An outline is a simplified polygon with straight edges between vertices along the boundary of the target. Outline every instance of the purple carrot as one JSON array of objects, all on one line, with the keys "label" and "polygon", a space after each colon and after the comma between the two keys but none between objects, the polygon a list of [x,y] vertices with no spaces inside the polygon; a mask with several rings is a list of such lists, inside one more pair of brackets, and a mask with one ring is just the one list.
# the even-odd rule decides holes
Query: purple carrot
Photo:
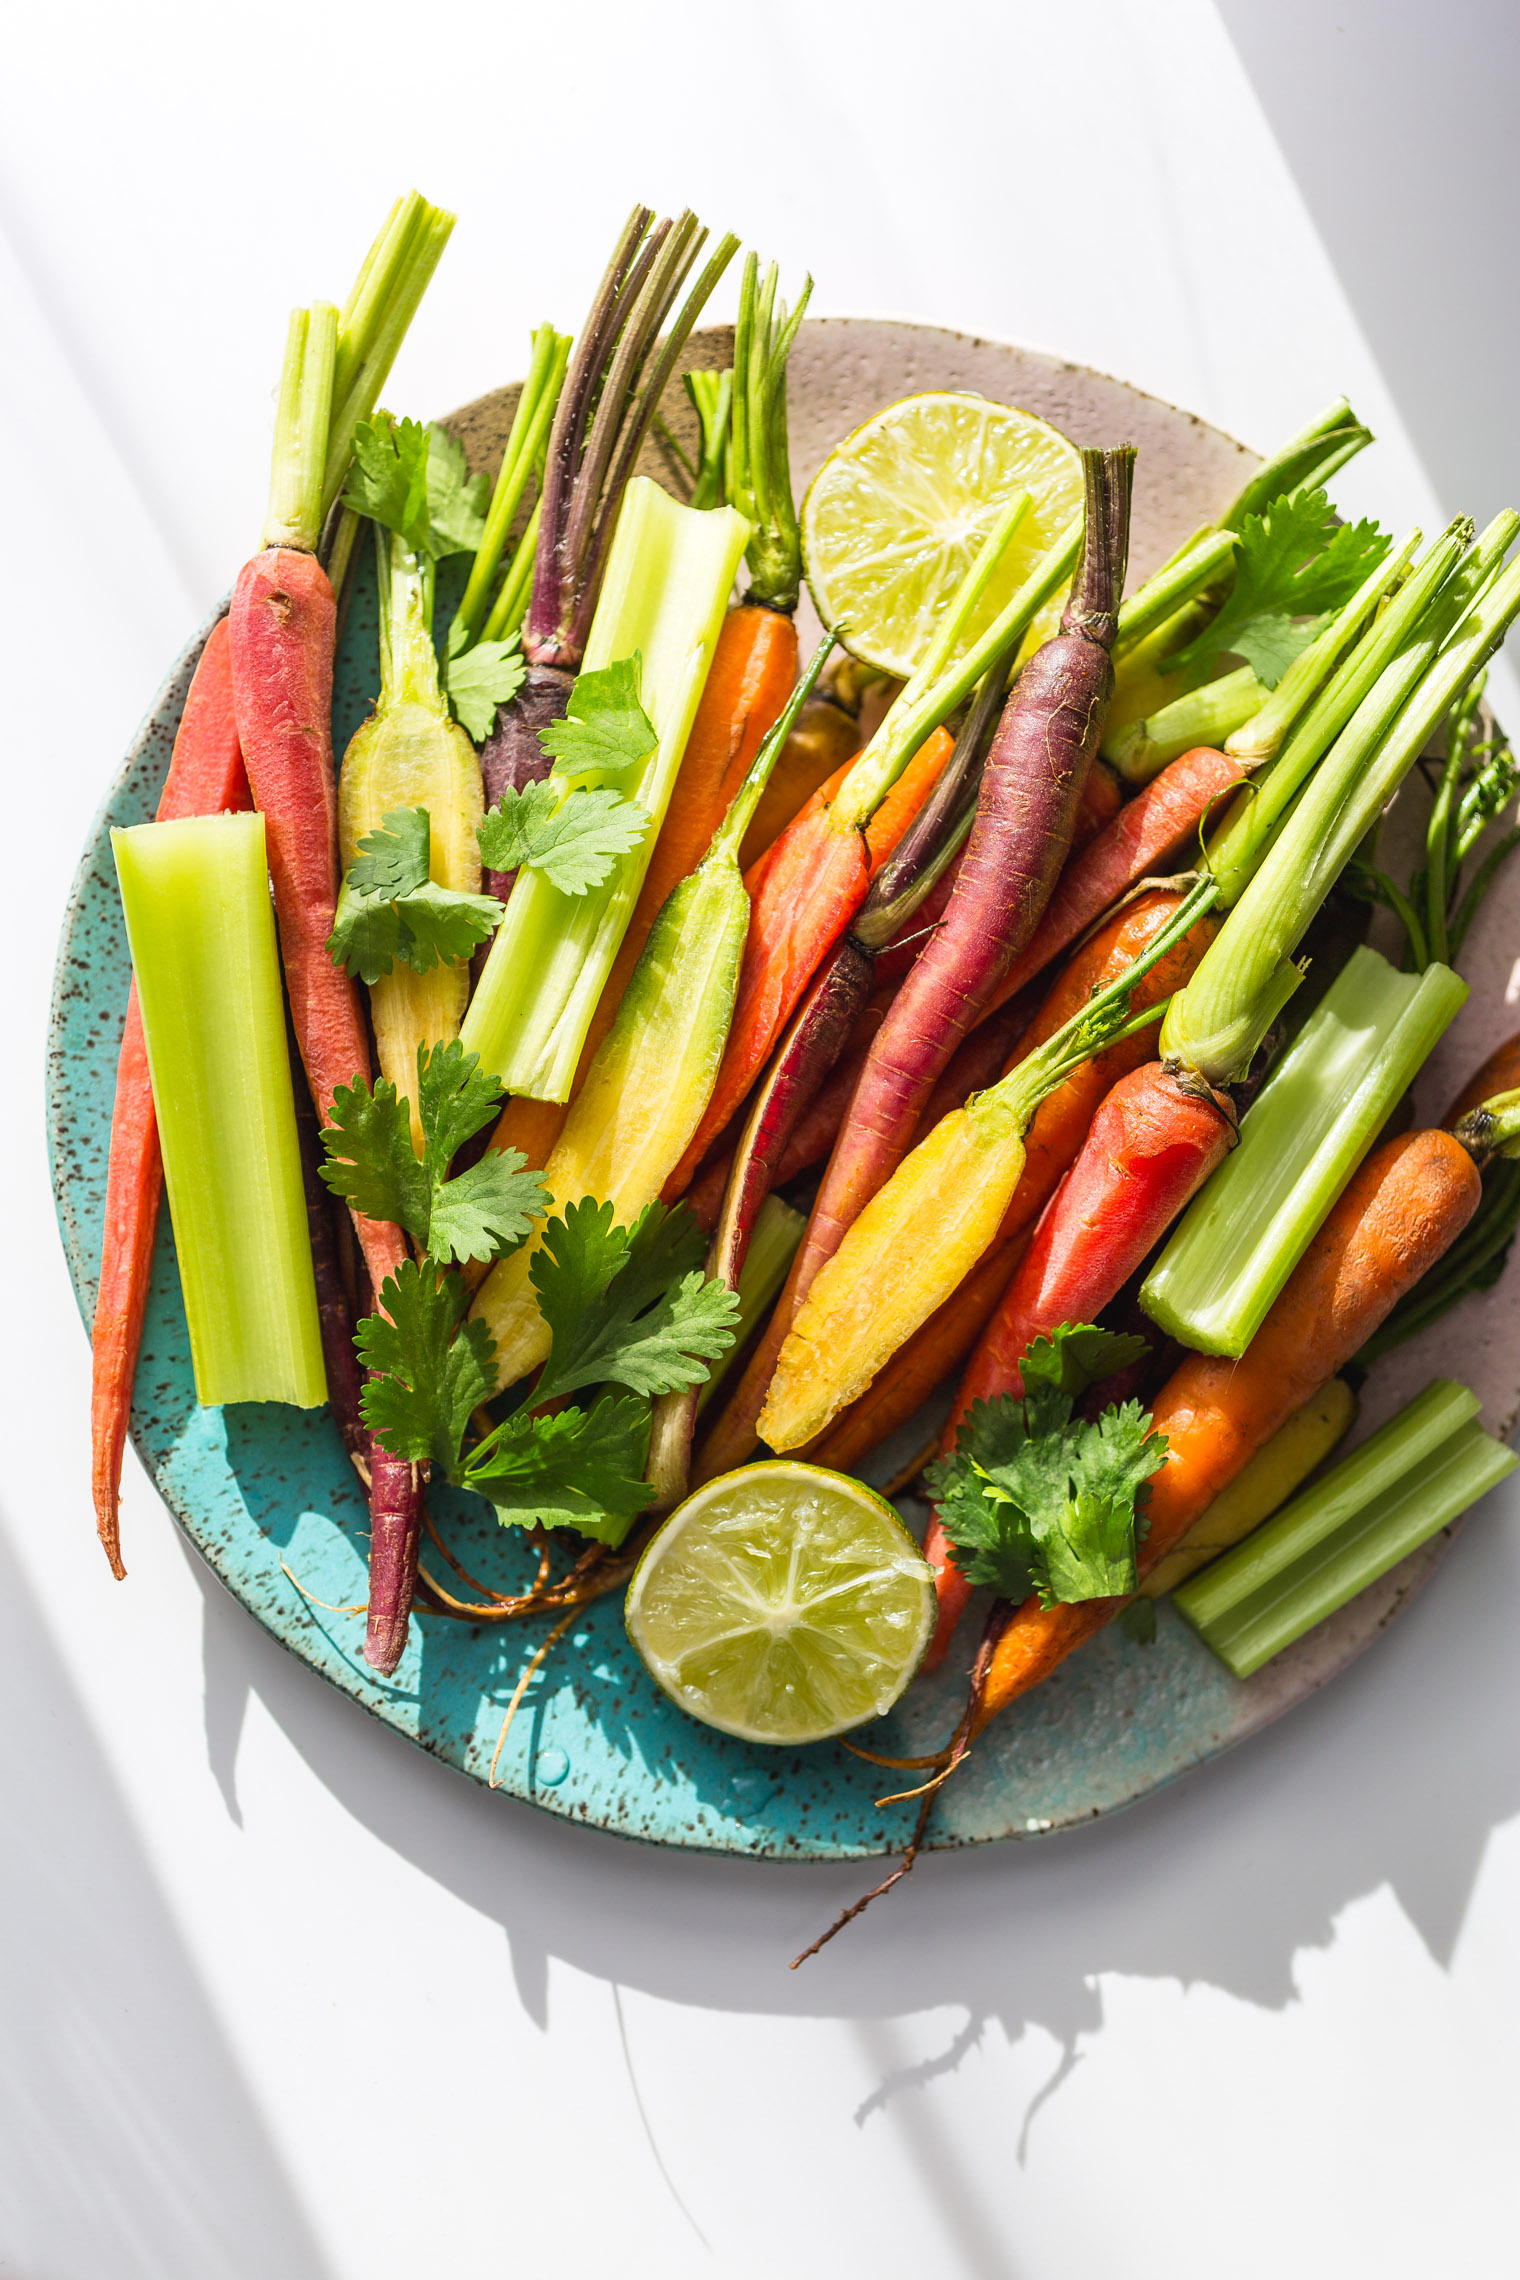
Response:
[{"label": "purple carrot", "polygon": [[[789,1140],[838,1060],[873,989],[877,955],[898,936],[954,860],[969,830],[988,739],[1006,683],[1006,673],[996,668],[978,690],[953,754],[923,808],[879,871],[855,919],[820,967],[781,1042],[756,1094],[733,1160],[706,1265],[707,1275],[737,1289],[757,1215],[774,1185]],[[699,1388],[664,1396],[655,1404],[648,1475],[663,1509],[686,1492]],[[751,1380],[749,1369],[708,1441],[721,1446],[726,1422]]]},{"label": "purple carrot", "polygon": [[[295,1109],[322,1347],[329,1402],[344,1447],[363,1479],[368,1480],[369,1437],[360,1413],[360,1366],[354,1342],[355,1322],[336,1240],[334,1213],[342,1210],[320,1178],[318,1167],[322,1159],[319,1121],[304,1079],[298,1074],[294,1087]],[[292,1067],[299,1072],[299,1058],[292,1053]]]},{"label": "purple carrot", "polygon": [[1041,917],[1070,848],[1073,827],[1113,686],[1110,653],[1126,568],[1134,451],[1082,451],[1086,514],[1083,555],[1058,634],[1039,649],[1020,674],[989,750],[973,825],[944,916],[912,968],[874,1038],[818,1195],[789,1283],[793,1312],[856,1218],[907,1154],[935,1083],[965,1035],[980,1018]]},{"label": "purple carrot", "polygon": [[[522,638],[527,674],[517,696],[501,708],[480,754],[487,806],[547,776],[551,764],[537,732],[564,716],[589,633],[622,495],[682,346],[739,241],[728,235],[720,240],[662,341],[659,332],[706,239],[706,232],[691,212],[659,221],[642,205],[631,213],[588,313],[557,404],[547,447],[532,596]],[[514,874],[485,872],[484,891],[506,900]]]},{"label": "purple carrot", "polygon": [[371,1491],[371,1532],[368,1617],[364,1654],[369,1665],[387,1677],[396,1670],[406,1645],[420,1544],[426,1468],[391,1455],[376,1438],[370,1445]]}]

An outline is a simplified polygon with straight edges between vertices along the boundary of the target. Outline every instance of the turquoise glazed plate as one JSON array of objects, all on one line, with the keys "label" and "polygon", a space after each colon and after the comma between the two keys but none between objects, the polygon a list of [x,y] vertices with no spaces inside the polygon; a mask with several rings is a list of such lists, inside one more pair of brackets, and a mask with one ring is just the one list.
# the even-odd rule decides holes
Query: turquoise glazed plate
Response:
[{"label": "turquoise glazed plate", "polygon": [[[168,1213],[162,1213],[132,1424],[134,1445],[182,1529],[235,1598],[288,1649],[401,1736],[486,1784],[508,1703],[545,1625],[480,1628],[421,1613],[394,1681],[380,1681],[361,1659],[366,1548],[367,1512],[329,1416],[272,1406],[197,1407]],[[884,1776],[836,1744],[778,1753],[731,1740],[688,1720],[653,1688],[626,1639],[617,1596],[592,1605],[535,1677],[499,1756],[497,1786],[554,1813],[647,1841],[770,1858],[844,1858],[890,1852],[907,1838],[913,1806],[875,1807]],[[937,1807],[931,1843],[959,1845],[1050,1831],[1133,1802],[1265,1724],[1344,1667],[1410,1598],[1445,1549],[1441,1538],[1248,1684],[1236,1683],[1164,1605],[1154,1646],[1135,1646],[1111,1629],[991,1730]],[[1235,491],[1250,461],[1238,445],[1194,419],[1103,376],[1013,347],[900,323],[827,320],[804,325],[793,360],[794,464],[802,486],[833,443],[886,403],[920,388],[960,387],[1043,413],[1080,443],[1135,439],[1140,447],[1133,571],[1142,577]],[[171,670],[90,833],[63,925],[50,1030],[49,1141],[59,1220],[81,1315],[91,1321],[101,1243],[108,1134],[129,968],[108,829],[152,818],[204,627]],[[1494,1428],[1507,1430],[1514,1408],[1514,1308],[1502,1284],[1377,1374],[1363,1407],[1363,1431],[1458,1354]],[[1440,1098],[1511,1024],[1503,1003],[1515,932],[1513,894],[1472,947],[1473,1002],[1433,1084]],[[442,1492],[433,1510],[463,1566],[505,1590],[527,1583],[530,1563],[518,1537],[500,1533],[482,1502]],[[340,754],[377,687],[373,582],[360,575],[343,630],[335,702],[335,742]],[[894,1756],[937,1746],[953,1725],[963,1678],[953,1671],[919,1683],[869,1743]],[[450,421],[479,467],[497,465],[516,391],[500,390]],[[726,364],[732,337],[716,327],[693,340],[692,362]],[[683,395],[666,405],[678,434],[688,416]]]}]

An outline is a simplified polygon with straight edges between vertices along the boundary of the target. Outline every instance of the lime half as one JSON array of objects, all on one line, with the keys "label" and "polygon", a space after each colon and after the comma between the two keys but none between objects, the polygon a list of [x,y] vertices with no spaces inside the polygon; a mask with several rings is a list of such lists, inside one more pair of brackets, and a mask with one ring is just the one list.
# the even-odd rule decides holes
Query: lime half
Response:
[{"label": "lime half", "polygon": [[933,1573],[891,1505],[855,1479],[800,1462],[778,1460],[751,1465],[702,1487],[675,1511],[649,1545],[631,1581],[625,1608],[628,1633],[656,1683],[680,1707],[713,1727],[751,1741],[795,1745],[836,1735],[886,1711],[903,1693],[925,1650],[936,1619]]},{"label": "lime half", "polygon": [[[835,450],[809,486],[800,520],[808,585],[825,627],[840,627],[847,648],[864,662],[905,678],[919,664],[952,594],[1015,490],[1026,489],[1032,501],[968,628],[967,643],[985,628],[1083,507],[1080,455],[1067,439],[1037,416],[968,394],[928,393],[904,399],[870,419]],[[1040,640],[1053,628],[1063,603],[1049,603],[1035,622]]]}]

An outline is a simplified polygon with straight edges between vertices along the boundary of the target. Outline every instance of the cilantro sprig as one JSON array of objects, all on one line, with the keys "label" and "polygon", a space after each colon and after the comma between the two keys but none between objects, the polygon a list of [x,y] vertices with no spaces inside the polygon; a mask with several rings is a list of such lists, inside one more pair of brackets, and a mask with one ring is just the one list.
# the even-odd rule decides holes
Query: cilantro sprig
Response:
[{"label": "cilantro sprig", "polygon": [[420,808],[387,812],[379,829],[364,836],[340,891],[333,931],[326,946],[333,962],[369,985],[391,972],[398,961],[419,973],[469,957],[477,944],[490,936],[500,922],[503,906],[492,896],[453,891],[430,880],[431,838],[429,810]]},{"label": "cilantro sprig", "polygon": [[616,1224],[612,1203],[585,1198],[546,1223],[528,1271],[553,1342],[534,1399],[550,1400],[591,1385],[615,1383],[650,1398],[706,1381],[706,1365],[732,1345],[738,1318],[737,1293],[701,1272],[708,1242],[687,1206],[648,1205],[631,1228]]},{"label": "cilantro sprig", "polygon": [[1136,1550],[1150,1478],[1166,1460],[1166,1439],[1152,1432],[1149,1415],[1136,1400],[1110,1406],[1092,1423],[1075,1414],[1087,1388],[1127,1366],[1144,1352],[1144,1340],[1077,1323],[1033,1343],[1020,1362],[1024,1396],[976,1403],[961,1427],[954,1452],[929,1470],[929,1480],[957,1564],[967,1579],[1016,1602],[1037,1591],[1044,1605],[1123,1595],[1136,1588]]},{"label": "cilantro sprig", "polygon": [[457,718],[475,744],[482,744],[491,733],[499,707],[511,702],[523,684],[526,670],[517,633],[505,640],[482,639],[467,647],[467,632],[458,616],[451,623],[445,654],[440,667],[443,684]]},{"label": "cilantro sprig", "polygon": [[490,1150],[468,1169],[451,1177],[450,1166],[459,1149],[495,1116],[501,1093],[495,1080],[481,1073],[477,1058],[456,1041],[418,1052],[417,1108],[425,1143],[420,1160],[413,1147],[409,1106],[387,1080],[336,1088],[333,1124],[322,1133],[328,1158],[321,1171],[326,1184],[365,1216],[399,1225],[438,1263],[495,1259],[522,1245],[548,1201],[540,1176],[517,1150]]},{"label": "cilantro sprig", "polygon": [[1248,515],[1242,523],[1231,590],[1215,617],[1195,639],[1165,663],[1164,670],[1199,675],[1227,654],[1243,658],[1266,687],[1274,689],[1289,665],[1319,629],[1325,617],[1348,601],[1387,553],[1392,542],[1373,520],[1340,526],[1323,488],[1276,498],[1260,515]]},{"label": "cilantro sprig", "polygon": [[658,746],[658,734],[640,702],[641,654],[636,651],[630,657],[578,675],[569,695],[567,716],[539,730],[540,745],[553,757],[555,776],[579,777],[591,774],[619,776],[641,768]]},{"label": "cilantro sprig", "polygon": [[511,873],[523,867],[537,868],[561,892],[577,896],[604,883],[618,860],[638,847],[647,832],[650,817],[641,805],[609,787],[565,789],[552,779],[517,789],[508,787],[499,803],[483,819],[478,835],[483,863],[491,870]]},{"label": "cilantro sprig", "polygon": [[475,551],[483,537],[489,484],[485,474],[470,476],[464,449],[441,428],[406,419],[396,420],[383,412],[355,428],[353,461],[342,503],[397,534],[417,556],[436,561],[450,554]]}]

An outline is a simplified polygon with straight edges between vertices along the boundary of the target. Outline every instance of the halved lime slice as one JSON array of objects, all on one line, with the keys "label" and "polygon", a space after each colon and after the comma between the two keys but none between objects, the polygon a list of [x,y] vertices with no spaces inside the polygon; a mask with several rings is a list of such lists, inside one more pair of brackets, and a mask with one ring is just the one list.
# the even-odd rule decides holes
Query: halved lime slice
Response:
[{"label": "halved lime slice", "polygon": [[[964,393],[925,393],[892,405],[859,428],[829,456],[808,490],[800,519],[807,582],[825,627],[840,627],[847,648],[864,662],[905,678],[920,662],[951,595],[1015,489],[1027,489],[1032,502],[968,627],[967,643],[985,628],[1083,506],[1080,454],[1064,436],[1037,416]],[[1042,641],[1059,619],[1064,595],[1043,609],[1030,633]]]},{"label": "halved lime slice", "polygon": [[748,1466],[702,1487],[674,1512],[649,1545],[630,1583],[625,1610],[628,1633],[656,1683],[685,1711],[716,1728],[750,1741],[794,1745],[826,1739],[885,1712],[902,1695],[922,1656],[936,1620],[933,1573],[890,1504],[859,1481],[801,1462],[778,1460]]}]

